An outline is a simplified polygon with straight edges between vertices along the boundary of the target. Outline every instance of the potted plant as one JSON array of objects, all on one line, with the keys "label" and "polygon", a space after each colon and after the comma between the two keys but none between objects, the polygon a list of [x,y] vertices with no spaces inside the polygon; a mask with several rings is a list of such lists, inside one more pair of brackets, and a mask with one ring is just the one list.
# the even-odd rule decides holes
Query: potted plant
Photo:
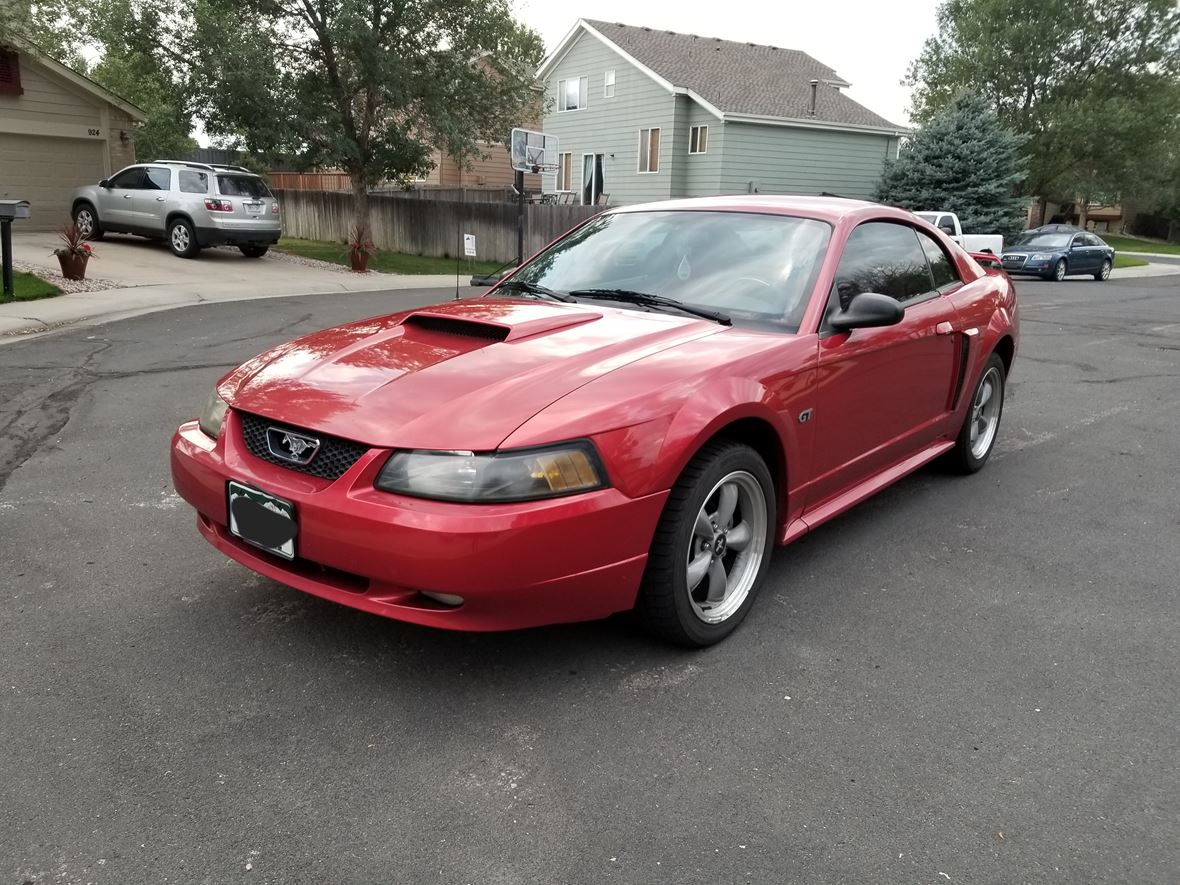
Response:
[{"label": "potted plant", "polygon": [[370,255],[374,249],[374,245],[370,240],[366,228],[358,227],[352,230],[349,237],[349,254],[352,271],[360,273],[367,272],[367,265]]},{"label": "potted plant", "polygon": [[59,238],[64,244],[53,251],[58,258],[63,277],[68,280],[81,280],[85,278],[87,263],[94,254],[93,249],[77,226],[73,224],[69,224],[62,227],[59,231]]}]

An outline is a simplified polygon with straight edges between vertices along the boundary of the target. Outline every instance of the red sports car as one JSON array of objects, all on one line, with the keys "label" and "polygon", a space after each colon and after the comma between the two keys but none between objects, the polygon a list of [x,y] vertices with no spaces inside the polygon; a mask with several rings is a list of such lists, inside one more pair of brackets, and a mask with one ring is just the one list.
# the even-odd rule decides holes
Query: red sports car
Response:
[{"label": "red sports car", "polygon": [[171,464],[176,491],[197,509],[199,530],[217,549],[257,572],[306,592],[384,616],[437,627],[495,630],[600,618],[632,608],[658,635],[699,647],[724,638],[748,615],[775,545],[788,543],[941,455],[965,473],[980,469],[993,449],[1018,336],[1015,290],[1005,276],[989,274],[937,229],[900,210],[844,199],[760,196],[695,199],[613,209],[576,227],[482,296],[355,322],[290,341],[246,362],[218,381],[199,420],[182,425],[173,439]]}]

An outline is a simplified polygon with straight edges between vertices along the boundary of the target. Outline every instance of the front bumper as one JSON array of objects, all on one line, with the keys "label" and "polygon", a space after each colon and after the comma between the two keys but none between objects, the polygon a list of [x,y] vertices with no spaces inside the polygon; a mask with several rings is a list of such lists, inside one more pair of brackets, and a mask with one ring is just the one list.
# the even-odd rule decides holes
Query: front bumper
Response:
[{"label": "front bumper", "polygon": [[[421,500],[377,491],[372,484],[389,451],[373,448],[334,482],[261,461],[245,448],[236,414],[230,411],[216,443],[191,422],[181,426],[172,440],[171,467],[175,490],[198,511],[198,530],[221,552],[258,573],[300,590],[374,614],[430,626],[472,631],[502,630],[602,618],[633,607],[646,561],[647,553],[667,492],[632,500],[613,488],[565,498],[500,505],[471,505]],[[249,545],[228,533],[225,483],[231,479],[272,493],[294,503],[299,523],[295,561],[291,562]],[[422,591],[462,596],[464,604],[450,608],[424,596]]]}]

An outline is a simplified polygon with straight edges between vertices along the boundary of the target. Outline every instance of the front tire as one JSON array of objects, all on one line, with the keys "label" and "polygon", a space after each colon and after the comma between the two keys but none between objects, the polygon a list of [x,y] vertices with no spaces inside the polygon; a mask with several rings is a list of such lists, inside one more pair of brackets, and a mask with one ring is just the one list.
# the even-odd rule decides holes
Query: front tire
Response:
[{"label": "front tire", "polygon": [[1063,281],[1067,274],[1067,261],[1063,258],[1058,260],[1050,274],[1046,278],[1046,280],[1059,282]]},{"label": "front tire", "polygon": [[969,408],[953,449],[948,453],[950,462],[957,472],[964,474],[976,473],[985,465],[994,447],[1002,415],[1006,384],[1006,373],[1003,361],[998,354],[992,353],[972,394]]},{"label": "front tire", "polygon": [[1100,281],[1105,281],[1109,279],[1110,274],[1112,267],[1112,262],[1108,259],[1104,259],[1100,269],[1094,276],[1095,280]]},{"label": "front tire", "polygon": [[168,226],[168,244],[174,255],[183,258],[193,258],[199,253],[199,246],[195,233],[190,223],[183,219],[175,219]]},{"label": "front tire", "polygon": [[97,214],[92,205],[88,203],[83,203],[75,210],[73,222],[86,240],[100,241],[104,237],[104,232],[99,222]]},{"label": "front tire", "polygon": [[674,643],[690,647],[705,647],[726,638],[742,621],[753,603],[769,563],[774,538],[775,500],[773,480],[764,461],[752,448],[739,442],[723,441],[708,444],[685,469],[672,490],[653,539],[637,605],[638,616],[650,631]]},{"label": "front tire", "polygon": [[268,246],[248,245],[243,245],[238,247],[240,252],[247,258],[260,258],[267,254],[268,250]]}]

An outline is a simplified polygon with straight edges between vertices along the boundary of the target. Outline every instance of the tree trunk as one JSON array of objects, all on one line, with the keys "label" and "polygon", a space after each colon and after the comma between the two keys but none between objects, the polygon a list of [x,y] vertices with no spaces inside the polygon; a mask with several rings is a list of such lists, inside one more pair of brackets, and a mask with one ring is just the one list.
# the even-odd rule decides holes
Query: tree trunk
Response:
[{"label": "tree trunk", "polygon": [[1088,212],[1090,201],[1088,196],[1084,196],[1081,201],[1079,212],[1079,227],[1085,231],[1088,219]]},{"label": "tree trunk", "polygon": [[363,173],[354,171],[349,173],[353,189],[354,233],[363,241],[370,238],[371,233],[370,222],[370,202],[368,186]]}]

